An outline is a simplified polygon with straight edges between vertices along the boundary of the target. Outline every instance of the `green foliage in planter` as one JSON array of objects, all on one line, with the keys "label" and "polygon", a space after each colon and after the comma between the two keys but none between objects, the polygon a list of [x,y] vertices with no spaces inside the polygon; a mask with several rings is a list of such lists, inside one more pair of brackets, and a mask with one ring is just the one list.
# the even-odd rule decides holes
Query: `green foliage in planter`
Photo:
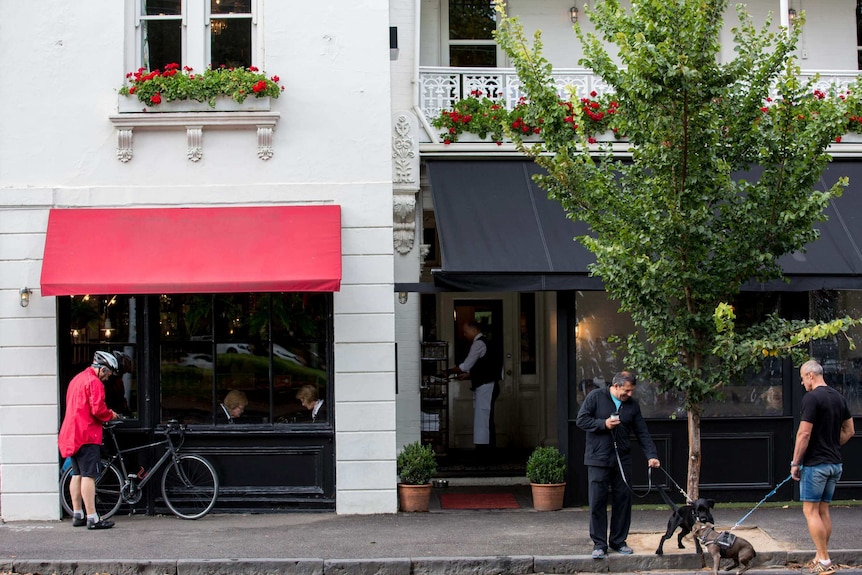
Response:
[{"label": "green foliage in planter", "polygon": [[265,97],[278,98],[283,88],[279,86],[279,76],[269,78],[255,67],[224,68],[208,69],[202,73],[194,73],[191,67],[184,67],[181,71],[177,63],[166,64],[164,71],[159,70],[149,71],[143,68],[127,74],[126,78],[129,84],[122,87],[118,93],[125,96],[135,96],[140,101],[149,106],[156,106],[164,101],[187,100],[206,102],[214,108],[217,96],[226,96],[241,104],[247,97],[261,98]]},{"label": "green foliage in planter", "polygon": [[544,484],[556,484],[565,482],[566,467],[566,461],[564,456],[555,446],[539,446],[533,452],[528,459],[526,467],[526,474],[528,479],[531,483]]},{"label": "green foliage in planter", "polygon": [[397,458],[397,472],[401,483],[413,485],[424,485],[430,482],[431,477],[437,471],[437,465],[434,452],[430,445],[422,445],[418,440],[416,442],[406,445],[399,454]]}]

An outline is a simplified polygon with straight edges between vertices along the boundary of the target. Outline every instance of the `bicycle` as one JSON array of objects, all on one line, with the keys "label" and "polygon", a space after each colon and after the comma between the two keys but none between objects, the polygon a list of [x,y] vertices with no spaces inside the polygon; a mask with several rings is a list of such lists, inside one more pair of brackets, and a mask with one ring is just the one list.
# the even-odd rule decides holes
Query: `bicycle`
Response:
[{"label": "bicycle", "polygon": [[[198,519],[210,512],[216,503],[219,489],[219,481],[216,471],[209,461],[197,454],[180,453],[188,427],[175,420],[169,421],[164,428],[155,432],[165,435],[165,439],[144,445],[121,450],[113,430],[122,420],[115,420],[102,424],[114,447],[112,457],[101,459],[101,470],[96,479],[96,510],[102,518],[108,518],[115,514],[122,503],[134,505],[140,501],[143,489],[162,467],[168,463],[161,476],[161,492],[165,503],[172,513],[183,519]],[[160,446],[166,448],[164,453],[148,472],[141,469],[139,473],[129,473],[124,459],[124,454]],[[69,515],[73,513],[69,488],[72,474],[70,468],[65,470],[60,479],[60,493],[62,506]],[[180,437],[175,441],[171,436],[175,432]]]}]

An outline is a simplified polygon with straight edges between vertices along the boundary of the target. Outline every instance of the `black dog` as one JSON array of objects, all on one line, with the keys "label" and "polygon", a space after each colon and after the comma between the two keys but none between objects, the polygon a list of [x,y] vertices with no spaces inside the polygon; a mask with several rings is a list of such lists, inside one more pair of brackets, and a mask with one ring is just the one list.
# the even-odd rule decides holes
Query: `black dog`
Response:
[{"label": "black dog", "polygon": [[[665,541],[671,538],[676,529],[681,528],[678,537],[678,546],[681,550],[685,548],[682,542],[683,537],[691,533],[697,522],[715,524],[710,509],[714,507],[715,500],[700,498],[692,503],[679,507],[673,503],[662,487],[658,487],[659,491],[666,503],[674,510],[668,522],[666,532],[662,537],[655,553],[663,556],[663,546]],[[695,537],[695,545],[697,554],[702,554],[702,549],[699,541]]]}]

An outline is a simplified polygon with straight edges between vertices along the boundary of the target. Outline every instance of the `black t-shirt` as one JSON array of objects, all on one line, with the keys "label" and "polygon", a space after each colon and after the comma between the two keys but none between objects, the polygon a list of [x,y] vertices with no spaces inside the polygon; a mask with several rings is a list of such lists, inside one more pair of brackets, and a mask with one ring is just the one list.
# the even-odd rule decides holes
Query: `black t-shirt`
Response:
[{"label": "black t-shirt", "polygon": [[827,463],[841,463],[840,442],[840,430],[843,422],[852,417],[845,399],[837,390],[825,385],[817,387],[804,395],[801,404],[801,420],[813,424],[810,440],[802,461],[802,465],[815,465]]}]

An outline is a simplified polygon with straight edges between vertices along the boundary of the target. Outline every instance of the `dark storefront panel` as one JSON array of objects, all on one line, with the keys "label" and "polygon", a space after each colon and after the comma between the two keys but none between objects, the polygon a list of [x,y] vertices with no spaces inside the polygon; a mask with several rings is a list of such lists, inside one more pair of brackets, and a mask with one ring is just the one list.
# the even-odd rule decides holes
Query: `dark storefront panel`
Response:
[{"label": "dark storefront panel", "polygon": [[[111,406],[119,409],[118,400],[127,406],[123,412],[128,419],[116,430],[122,449],[157,441],[156,429],[173,417],[190,426],[183,450],[203,455],[215,466],[221,482],[220,494],[215,510],[225,512],[259,512],[289,510],[335,510],[334,411],[332,407],[332,294],[279,294],[118,296],[58,297],[58,330],[67,336],[58,342],[61,408],[69,380],[88,365],[96,349],[127,351],[133,358],[132,386],[121,387]],[[279,343],[269,346],[269,340],[243,342],[243,352],[236,351],[239,342],[223,339],[218,310],[214,321],[202,321],[214,315],[190,304],[215,306],[218,299],[228,302],[233,331],[250,337],[252,331],[242,331],[247,321]],[[213,418],[227,388],[242,390],[249,398],[249,409],[231,425],[214,425]],[[326,421],[311,423],[309,414],[295,397],[298,390],[312,381],[328,408]],[[156,481],[135,508],[138,512],[160,513],[164,511]],[[156,449],[133,453],[127,463],[130,469],[149,469],[161,454]],[[193,341],[183,324],[193,318],[208,329],[209,337]],[[265,311],[259,324],[251,320],[256,309]],[[113,332],[108,336],[102,327],[109,316]],[[199,350],[185,350],[183,342],[203,347]]]}]

